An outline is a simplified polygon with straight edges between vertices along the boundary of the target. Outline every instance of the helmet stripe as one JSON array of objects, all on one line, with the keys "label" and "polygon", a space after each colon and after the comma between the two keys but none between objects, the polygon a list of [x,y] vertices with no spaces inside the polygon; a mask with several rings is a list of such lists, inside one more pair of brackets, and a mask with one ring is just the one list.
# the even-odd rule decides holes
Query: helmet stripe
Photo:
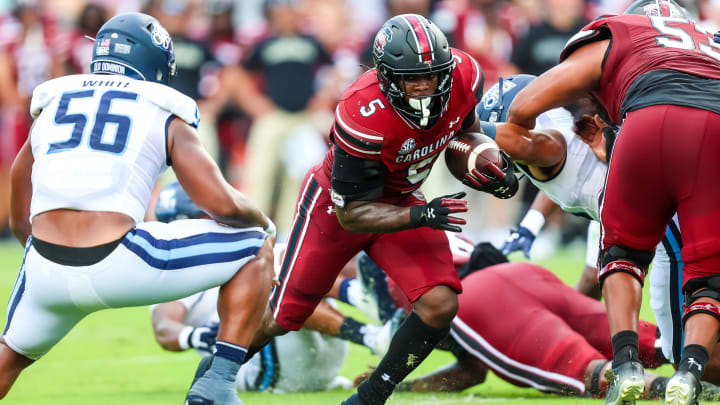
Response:
[{"label": "helmet stripe", "polygon": [[429,33],[428,28],[430,24],[428,20],[421,16],[420,17],[420,21],[422,22],[421,26],[426,37],[428,41],[430,56],[431,54],[431,59],[434,60],[435,58],[434,46]]},{"label": "helmet stripe", "polygon": [[[416,47],[419,51],[421,48],[419,40],[418,35],[418,34],[415,30],[413,25],[408,18],[409,17],[404,15],[400,17],[402,18],[402,19],[409,27],[416,45]],[[419,62],[423,61],[422,57],[422,53],[421,52],[418,56]]]},{"label": "helmet stripe", "polygon": [[433,61],[433,54],[430,47],[430,43],[428,35],[420,21],[415,15],[409,15],[405,18],[407,18],[410,23],[411,28],[414,33],[416,39],[418,44],[418,50],[420,54],[420,61],[425,62]]}]

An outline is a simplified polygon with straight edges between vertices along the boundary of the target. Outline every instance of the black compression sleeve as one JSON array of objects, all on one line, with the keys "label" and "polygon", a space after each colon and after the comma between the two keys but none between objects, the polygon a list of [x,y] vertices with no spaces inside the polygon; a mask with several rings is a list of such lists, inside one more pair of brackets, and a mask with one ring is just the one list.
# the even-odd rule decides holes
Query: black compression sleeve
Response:
[{"label": "black compression sleeve", "polygon": [[340,196],[346,201],[372,201],[377,199],[382,196],[384,185],[384,180],[385,168],[381,162],[367,159],[358,158],[350,155],[339,147],[335,147],[332,175],[332,188],[334,193]]},{"label": "black compression sleeve", "polygon": [[475,122],[477,118],[477,113],[475,109],[471,110],[468,114],[463,120],[461,127],[462,130],[465,130],[471,127]]}]

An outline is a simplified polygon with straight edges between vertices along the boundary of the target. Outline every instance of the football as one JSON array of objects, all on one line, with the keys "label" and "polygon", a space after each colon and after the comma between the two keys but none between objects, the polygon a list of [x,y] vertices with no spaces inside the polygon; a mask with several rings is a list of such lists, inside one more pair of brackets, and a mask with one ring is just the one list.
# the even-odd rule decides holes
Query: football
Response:
[{"label": "football", "polygon": [[462,182],[467,174],[474,168],[490,177],[496,177],[493,173],[485,169],[486,163],[494,163],[498,168],[502,169],[504,165],[502,157],[499,148],[493,139],[479,132],[465,132],[456,137],[449,143],[445,153],[445,157],[446,165],[453,176]]}]

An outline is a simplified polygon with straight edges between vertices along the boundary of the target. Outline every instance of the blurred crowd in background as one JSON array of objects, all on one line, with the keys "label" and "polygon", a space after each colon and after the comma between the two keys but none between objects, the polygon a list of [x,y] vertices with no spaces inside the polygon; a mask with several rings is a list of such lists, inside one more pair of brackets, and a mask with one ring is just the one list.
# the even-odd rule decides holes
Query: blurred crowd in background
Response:
[{"label": "blurred crowd in background", "polygon": [[[369,46],[377,30],[389,16],[405,13],[425,14],[446,33],[452,45],[471,53],[484,69],[486,89],[502,76],[520,73],[539,74],[555,65],[566,40],[598,15],[622,13],[631,0],[233,0],[0,0],[0,237],[11,237],[7,227],[9,204],[9,168],[32,123],[28,110],[33,88],[45,80],[68,74],[88,73],[93,43],[91,39],[106,19],[119,12],[140,11],[153,15],[168,29],[174,41],[178,75],[171,85],[197,101],[201,112],[200,133],[210,153],[216,158],[228,180],[252,199],[276,222],[282,236],[290,227],[299,186],[307,169],[321,160],[326,150],[335,104],[344,89],[373,64]],[[471,205],[468,232],[479,238],[501,241],[526,210],[534,194],[528,186],[508,203],[470,192]],[[720,0],[680,0],[711,31],[720,27]],[[423,190],[429,198],[463,189],[439,161]],[[581,220],[556,219],[555,233],[564,243],[581,236],[585,225]]]}]

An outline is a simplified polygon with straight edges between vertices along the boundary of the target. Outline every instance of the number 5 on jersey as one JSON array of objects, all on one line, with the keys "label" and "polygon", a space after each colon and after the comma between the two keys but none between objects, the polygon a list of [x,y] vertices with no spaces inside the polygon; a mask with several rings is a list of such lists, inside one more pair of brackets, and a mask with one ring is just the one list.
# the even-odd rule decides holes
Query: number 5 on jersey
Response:
[{"label": "number 5 on jersey", "polygon": [[[125,115],[114,114],[110,113],[112,101],[116,99],[132,101],[136,101],[138,97],[137,93],[113,90],[104,93],[100,99],[99,104],[95,112],[94,123],[90,132],[88,146],[93,150],[117,154],[121,154],[125,151],[128,135],[132,122],[131,118]],[[95,90],[83,90],[81,91],[69,92],[62,94],[54,120],[56,125],[73,125],[71,137],[64,141],[49,144],[48,154],[62,152],[76,148],[82,144],[88,119],[87,115],[82,113],[67,114],[73,99],[88,98],[95,96]],[[113,142],[103,142],[103,135],[108,124],[113,124],[116,130]]]}]

